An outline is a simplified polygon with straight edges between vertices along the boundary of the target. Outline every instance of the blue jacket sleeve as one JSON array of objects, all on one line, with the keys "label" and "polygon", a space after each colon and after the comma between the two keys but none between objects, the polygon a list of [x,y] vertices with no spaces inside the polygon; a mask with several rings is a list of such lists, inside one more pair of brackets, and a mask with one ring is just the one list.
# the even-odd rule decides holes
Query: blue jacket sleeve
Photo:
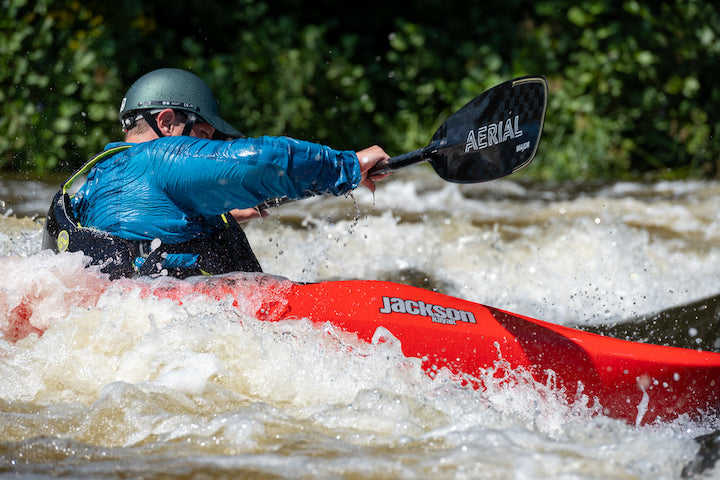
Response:
[{"label": "blue jacket sleeve", "polygon": [[262,137],[254,139],[239,139],[227,142],[201,139],[190,137],[168,137],[138,145],[148,149],[149,157],[158,161],[154,172],[167,195],[180,205],[206,216],[221,214],[235,208],[248,208],[272,198],[286,196],[292,199],[298,199],[314,195],[343,194],[353,189],[359,184],[361,177],[357,155],[352,151],[338,151],[322,145],[283,137]]}]

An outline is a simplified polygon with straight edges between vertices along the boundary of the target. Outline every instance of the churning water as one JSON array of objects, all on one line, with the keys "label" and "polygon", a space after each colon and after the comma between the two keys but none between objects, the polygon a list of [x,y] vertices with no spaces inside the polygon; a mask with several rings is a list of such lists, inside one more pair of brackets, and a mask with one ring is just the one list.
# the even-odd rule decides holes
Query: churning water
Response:
[{"label": "churning water", "polygon": [[[0,359],[0,476],[14,478],[328,478],[677,479],[702,450],[695,438],[716,431],[718,418],[635,427],[564,402],[559,394],[529,380],[513,387],[489,383],[486,391],[471,390],[443,375],[431,380],[393,344],[368,345],[330,327],[302,321],[262,322],[227,302],[190,297],[180,305],[169,300],[142,296],[127,283],[113,285],[92,269],[85,269],[82,255],[40,252],[41,220],[31,217],[46,210],[52,191],[32,183],[37,193],[16,203],[6,200],[0,225]],[[720,292],[720,183],[710,182],[621,183],[580,188],[515,183],[512,179],[477,185],[449,185],[419,166],[393,176],[372,195],[365,190],[350,198],[315,199],[279,207],[268,219],[254,221],[245,228],[266,272],[305,282],[334,279],[383,279],[415,285],[555,323],[589,328],[627,321]],[[18,317],[18,305],[33,306],[25,338],[12,342],[10,324]],[[714,320],[714,311],[684,328],[682,341],[692,347],[702,323]],[[698,478],[720,477],[720,468],[709,462]],[[715,338],[697,339],[713,345]]]}]

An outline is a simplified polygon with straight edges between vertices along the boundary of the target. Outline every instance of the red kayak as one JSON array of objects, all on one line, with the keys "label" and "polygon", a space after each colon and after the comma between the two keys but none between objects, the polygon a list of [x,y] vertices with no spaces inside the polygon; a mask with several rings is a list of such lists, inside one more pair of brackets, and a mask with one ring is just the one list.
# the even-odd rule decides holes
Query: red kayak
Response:
[{"label": "red kayak", "polygon": [[603,414],[635,424],[644,424],[659,420],[668,421],[685,414],[696,420],[715,413],[720,405],[720,354],[702,351],[625,341],[552,324],[415,287],[380,281],[335,281],[310,284],[297,284],[268,277],[226,276],[195,282],[182,282],[159,288],[151,288],[152,294],[181,301],[187,295],[200,294],[221,299],[233,297],[237,306],[251,305],[249,313],[262,320],[273,321],[307,318],[317,323],[328,322],[346,331],[356,333],[360,339],[370,342],[379,327],[383,327],[398,339],[405,356],[422,358],[424,370],[430,375],[444,367],[471,380],[474,386],[482,389],[481,382],[471,379],[481,377],[484,369],[495,368],[497,376],[503,374],[497,365],[506,365],[511,369],[526,369],[539,383],[556,385],[572,404],[579,392],[602,405]]}]

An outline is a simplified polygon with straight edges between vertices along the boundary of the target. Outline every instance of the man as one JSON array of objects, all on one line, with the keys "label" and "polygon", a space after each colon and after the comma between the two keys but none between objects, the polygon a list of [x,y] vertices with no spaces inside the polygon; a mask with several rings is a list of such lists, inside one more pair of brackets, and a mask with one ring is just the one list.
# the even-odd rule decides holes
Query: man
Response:
[{"label": "man", "polygon": [[[325,146],[282,137],[241,138],[242,134],[219,116],[216,99],[205,82],[191,72],[175,69],[161,69],[146,74],[131,86],[122,102],[119,116],[126,134],[124,142],[111,143],[67,182],[53,200],[45,227],[43,247],[57,251],[81,251],[112,278],[137,275],[170,275],[183,278],[191,275],[224,273],[234,271],[261,271],[260,266],[237,222],[266,215],[257,205],[274,198],[299,199],[314,195],[347,193],[361,184],[374,191],[374,182],[386,175],[368,176],[372,166],[390,157],[379,147],[375,146],[356,152],[335,150]],[[85,173],[86,181],[72,199],[67,192],[74,180]]]}]

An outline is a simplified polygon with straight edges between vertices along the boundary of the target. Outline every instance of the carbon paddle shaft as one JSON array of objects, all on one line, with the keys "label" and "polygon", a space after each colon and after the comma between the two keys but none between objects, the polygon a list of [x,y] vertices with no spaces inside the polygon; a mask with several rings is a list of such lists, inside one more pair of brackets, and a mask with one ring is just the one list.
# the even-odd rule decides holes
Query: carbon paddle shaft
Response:
[{"label": "carbon paddle shaft", "polygon": [[428,160],[428,153],[429,147],[423,147],[423,148],[394,157],[384,161],[378,162],[368,173],[369,177],[393,172],[400,169],[421,163]]}]

